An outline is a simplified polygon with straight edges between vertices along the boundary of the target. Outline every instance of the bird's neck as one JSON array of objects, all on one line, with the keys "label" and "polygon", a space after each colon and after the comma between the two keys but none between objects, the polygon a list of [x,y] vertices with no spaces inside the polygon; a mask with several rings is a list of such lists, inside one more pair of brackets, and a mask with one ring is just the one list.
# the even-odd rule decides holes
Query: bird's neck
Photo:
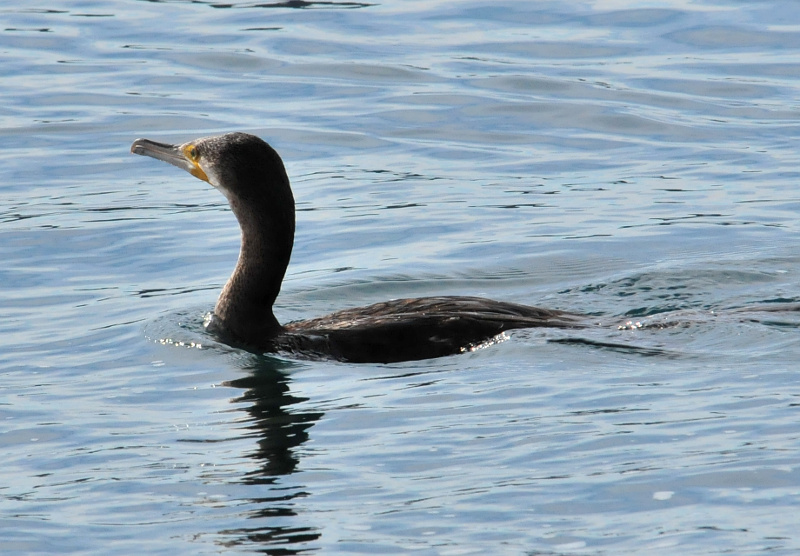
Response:
[{"label": "bird's neck", "polygon": [[273,305],[278,295],[291,254],[294,232],[294,204],[292,198],[290,203],[283,203],[283,210],[276,209],[275,205],[259,206],[251,202],[246,204],[231,201],[231,206],[239,222],[242,233],[242,242],[238,261],[234,271],[222,291],[215,307],[215,315],[224,327],[225,331],[244,343],[256,346],[263,344],[283,330],[273,313]]}]

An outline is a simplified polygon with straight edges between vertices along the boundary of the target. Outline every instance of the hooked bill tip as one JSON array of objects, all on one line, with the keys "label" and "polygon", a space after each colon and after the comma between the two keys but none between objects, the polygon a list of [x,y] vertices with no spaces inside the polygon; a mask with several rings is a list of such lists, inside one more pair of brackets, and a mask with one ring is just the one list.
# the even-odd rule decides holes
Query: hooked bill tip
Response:
[{"label": "hooked bill tip", "polygon": [[131,144],[130,152],[134,154],[143,154],[144,150],[145,150],[142,144],[143,142],[147,141],[146,139],[138,138]]}]

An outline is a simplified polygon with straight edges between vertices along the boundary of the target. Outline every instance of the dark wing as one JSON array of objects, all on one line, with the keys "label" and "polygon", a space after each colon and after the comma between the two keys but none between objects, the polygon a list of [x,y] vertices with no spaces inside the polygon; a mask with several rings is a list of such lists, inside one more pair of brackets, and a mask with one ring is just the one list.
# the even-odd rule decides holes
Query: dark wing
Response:
[{"label": "dark wing", "polygon": [[474,297],[430,297],[426,298],[392,300],[361,308],[344,310],[315,319],[290,323],[285,326],[286,333],[276,338],[275,348],[280,351],[332,357],[350,362],[391,362],[424,359],[458,353],[510,329],[539,327],[578,328],[587,325],[582,315]]}]

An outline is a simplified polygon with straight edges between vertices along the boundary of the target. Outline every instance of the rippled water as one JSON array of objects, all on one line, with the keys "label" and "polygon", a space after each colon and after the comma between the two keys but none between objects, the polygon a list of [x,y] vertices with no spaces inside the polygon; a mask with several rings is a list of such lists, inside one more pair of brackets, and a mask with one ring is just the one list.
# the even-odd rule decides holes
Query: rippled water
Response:
[{"label": "rippled water", "polygon": [[[3,201],[0,207],[0,451],[0,545],[4,554],[75,552],[90,554],[329,553],[510,554],[791,554],[800,549],[796,513],[800,509],[799,340],[800,294],[798,137],[800,130],[800,5],[780,1],[612,2],[188,2],[52,2],[0,7],[0,155]],[[276,312],[284,322],[391,298],[433,294],[476,295],[589,313],[605,326],[585,331],[517,330],[504,342],[462,356],[393,365],[353,365],[259,357],[214,343],[200,325],[237,258],[238,229],[223,197],[185,172],[127,152],[134,137],[178,141],[235,129],[260,134],[284,156],[298,203],[297,243]]]}]

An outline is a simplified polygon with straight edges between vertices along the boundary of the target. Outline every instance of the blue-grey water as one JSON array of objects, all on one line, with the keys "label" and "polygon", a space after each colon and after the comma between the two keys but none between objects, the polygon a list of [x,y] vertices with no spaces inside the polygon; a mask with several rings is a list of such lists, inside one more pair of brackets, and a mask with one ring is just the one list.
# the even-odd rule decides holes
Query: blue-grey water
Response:
[{"label": "blue-grey water", "polygon": [[[785,0],[549,1],[110,1],[42,0],[0,6],[0,550],[4,554],[559,554],[796,554],[800,549],[800,312],[787,310],[800,300],[800,3]],[[283,322],[392,298],[440,294],[475,295],[591,314],[603,326],[583,331],[523,330],[492,346],[458,356],[392,365],[356,365],[255,355],[219,344],[201,326],[236,260],[239,230],[224,198],[207,184],[161,162],[128,154],[135,137],[177,142],[234,129],[259,134],[283,155],[299,207],[295,249],[276,311]]]}]

